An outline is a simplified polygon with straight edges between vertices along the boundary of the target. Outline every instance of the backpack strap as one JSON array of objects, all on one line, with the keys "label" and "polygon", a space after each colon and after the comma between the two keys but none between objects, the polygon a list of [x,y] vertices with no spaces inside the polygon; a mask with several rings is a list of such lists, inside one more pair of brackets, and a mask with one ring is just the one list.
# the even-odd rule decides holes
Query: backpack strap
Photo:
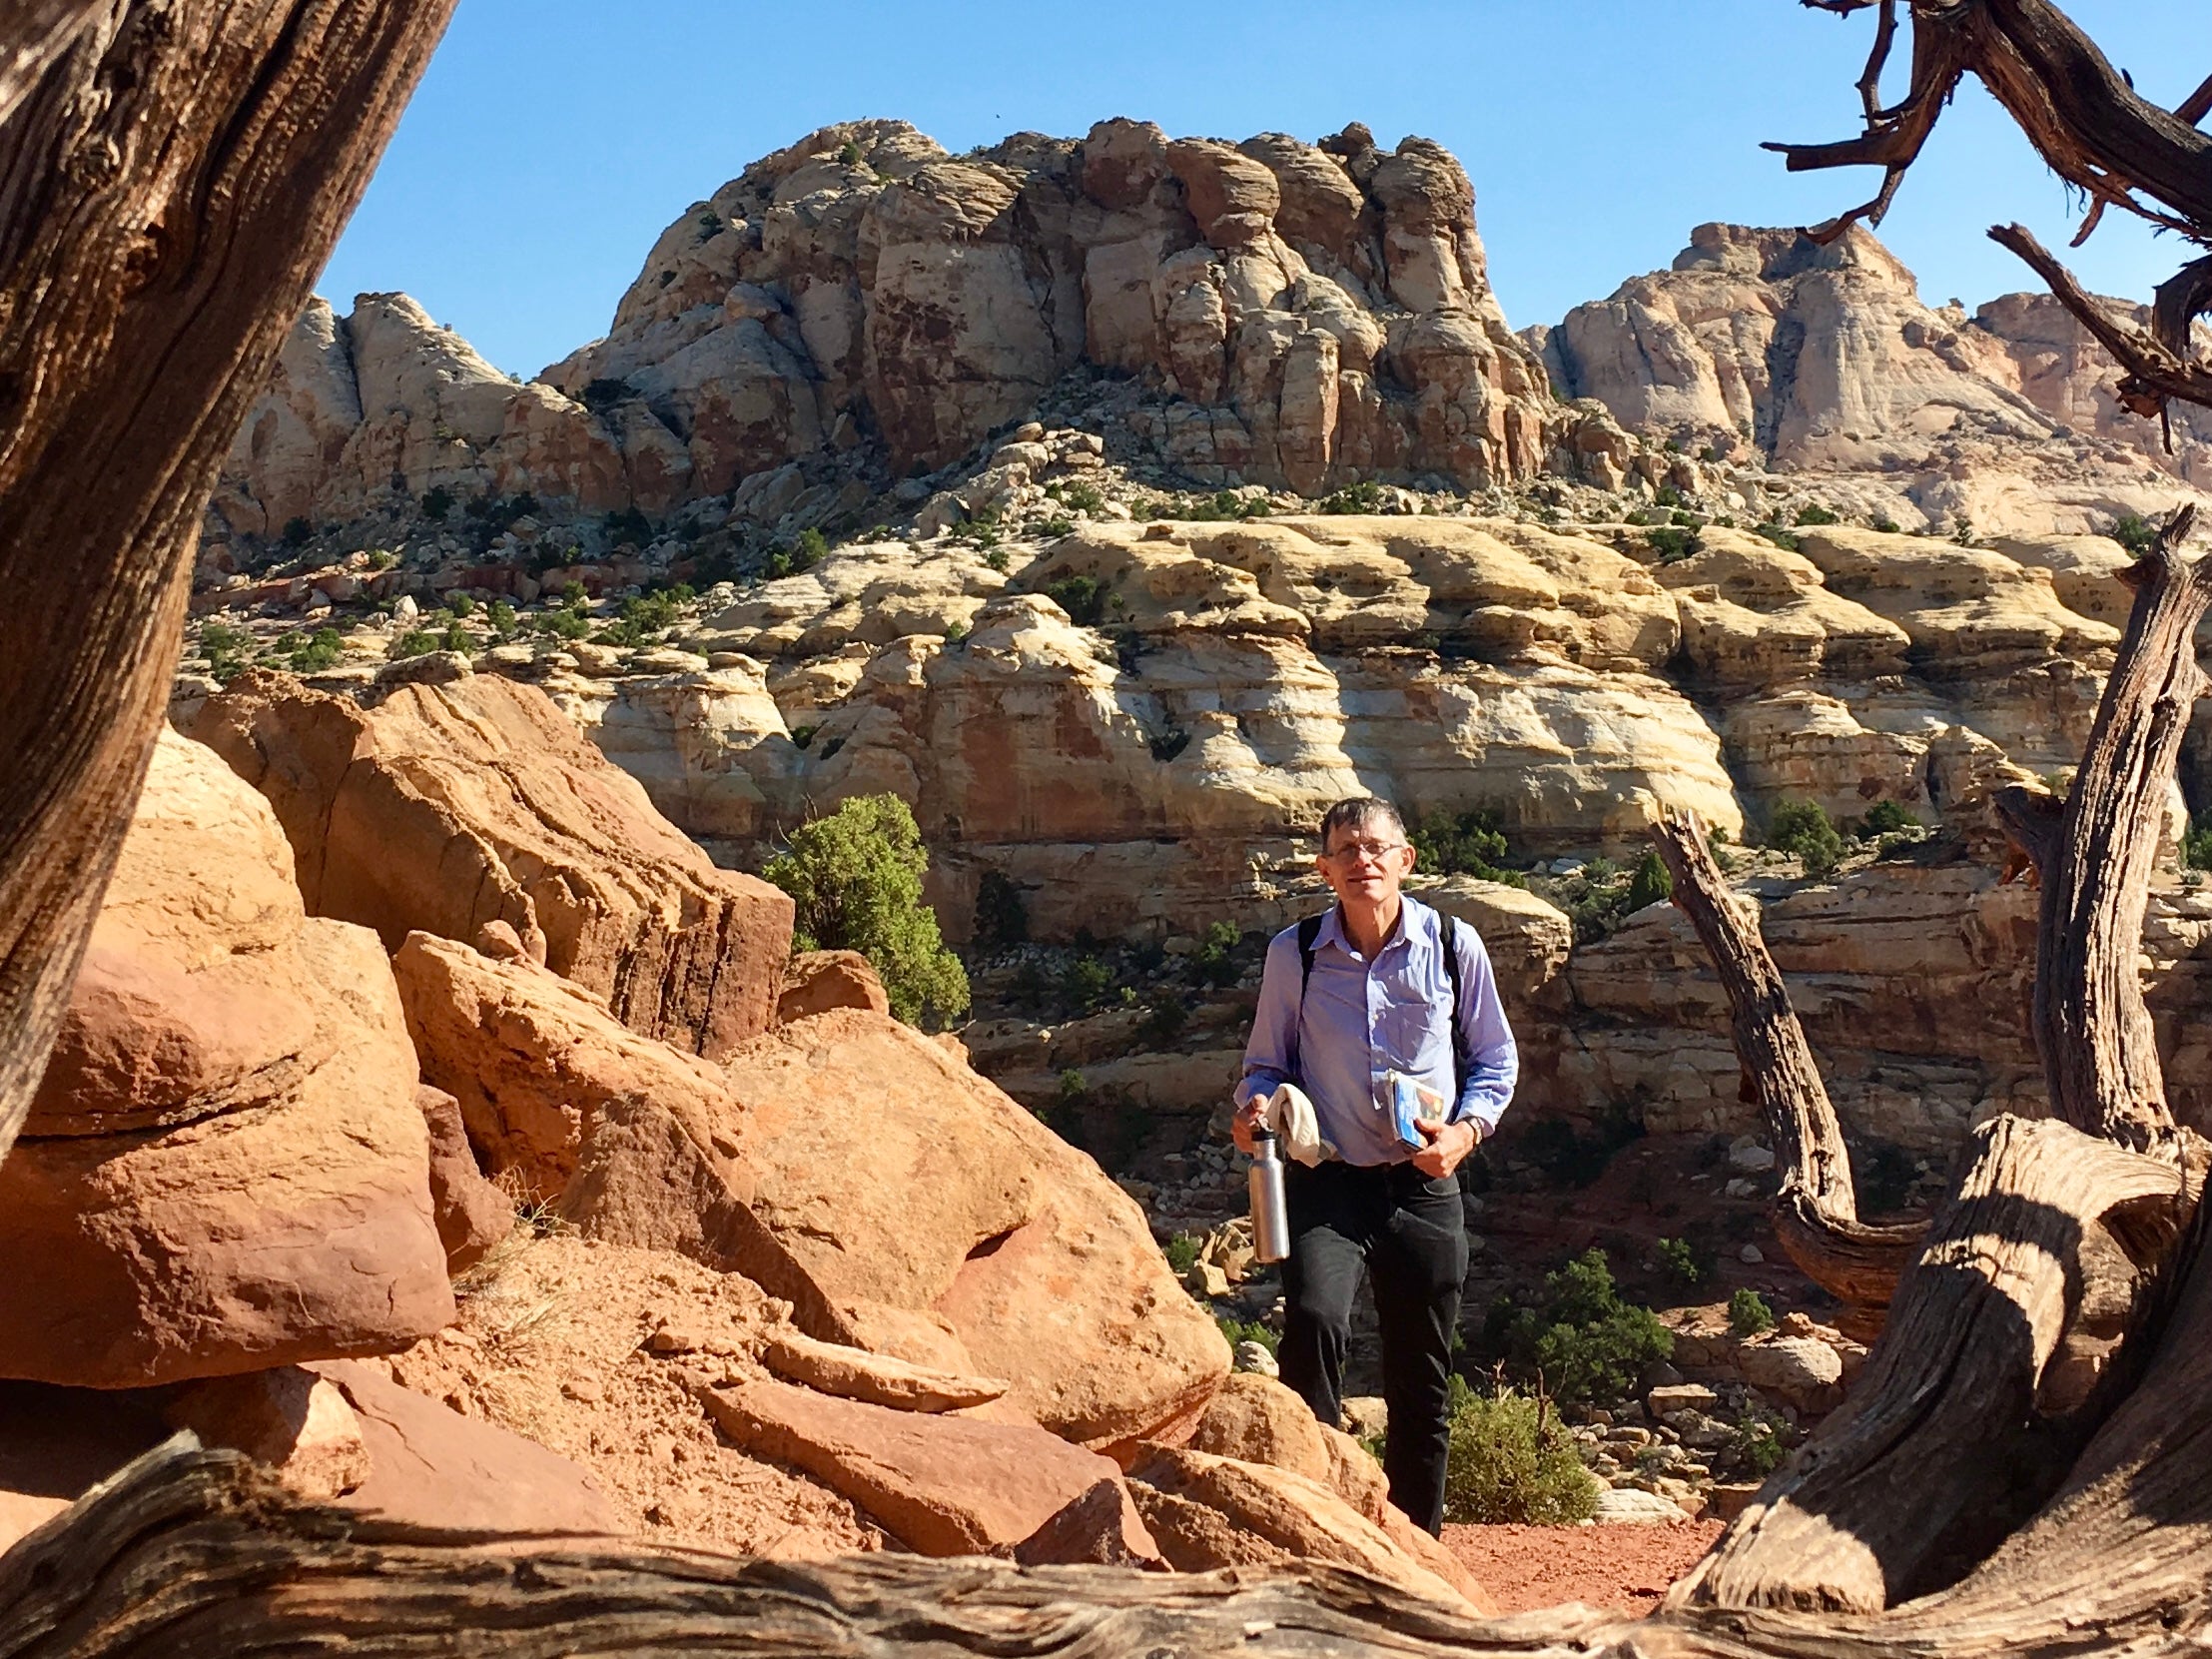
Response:
[{"label": "backpack strap", "polygon": [[1463,925],[1458,919],[1439,913],[1439,931],[1445,971],[1451,990],[1451,1038],[1454,1061],[1455,1092],[1451,1110],[1456,1111],[1459,1097],[1464,1091],[1469,1069],[1468,1058],[1464,1052],[1460,1036],[1461,970],[1457,946],[1459,928]]},{"label": "backpack strap", "polygon": [[1299,1001],[1293,1020],[1291,1039],[1292,1061],[1296,1062],[1302,1018],[1303,998],[1312,973],[1316,952],[1318,934],[1325,916],[1317,915],[1302,919],[1297,926],[1296,941],[1301,967]]}]

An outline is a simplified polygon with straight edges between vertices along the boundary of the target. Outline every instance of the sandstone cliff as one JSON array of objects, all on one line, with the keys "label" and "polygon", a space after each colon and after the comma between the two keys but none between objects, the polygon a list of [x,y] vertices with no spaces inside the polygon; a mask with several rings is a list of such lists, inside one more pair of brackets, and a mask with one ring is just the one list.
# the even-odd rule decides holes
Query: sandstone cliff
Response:
[{"label": "sandstone cliff", "polygon": [[[1558,327],[1525,330],[1563,396],[1599,399],[1624,425],[1651,437],[1748,457],[1822,485],[1838,506],[1918,526],[2091,530],[2123,512],[2150,512],[2212,485],[2212,414],[2176,408],[2170,455],[2155,424],[2126,414],[2112,396],[2120,370],[2047,294],[2008,294],[1969,315],[1955,302],[1933,309],[1920,302],[1912,275],[1866,231],[1855,227],[1825,249],[1792,232],[1704,224],[1669,271],[1629,279],[1611,298],[1576,307]],[[2148,309],[2111,301],[2112,310],[2147,325]]]},{"label": "sandstone cliff", "polygon": [[1072,371],[1138,377],[1156,396],[1117,421],[1119,437],[1198,481],[1255,481],[1315,493],[1358,477],[1427,475],[1472,489],[1530,478],[1582,417],[1554,403],[1535,353],[1510,333],[1487,280],[1468,176],[1447,152],[1418,138],[1385,152],[1357,125],[1315,146],[1270,133],[1233,146],[1115,119],[1076,142],[1026,134],[958,159],[903,122],[831,126],[753,165],[662,233],[608,332],[525,385],[506,380],[402,295],[365,295],[345,320],[318,300],[296,330],[272,387],[245,422],[215,507],[219,532],[272,537],[295,518],[334,523],[411,508],[426,491],[526,493],[588,514],[635,506],[652,516],[796,463],[820,505],[855,511],[896,478],[958,460],[989,433],[1022,418]]}]

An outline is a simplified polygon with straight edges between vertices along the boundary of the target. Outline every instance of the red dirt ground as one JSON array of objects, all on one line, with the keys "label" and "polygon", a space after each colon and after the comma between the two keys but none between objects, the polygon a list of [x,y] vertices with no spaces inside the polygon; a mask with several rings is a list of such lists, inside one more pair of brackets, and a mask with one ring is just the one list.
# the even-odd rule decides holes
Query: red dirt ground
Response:
[{"label": "red dirt ground", "polygon": [[1671,1583],[1703,1556],[1724,1528],[1716,1521],[1672,1524],[1553,1527],[1526,1525],[1445,1525],[1442,1540],[1492,1596],[1502,1614],[1513,1614],[1571,1601],[1641,1615],[1652,1610]]}]

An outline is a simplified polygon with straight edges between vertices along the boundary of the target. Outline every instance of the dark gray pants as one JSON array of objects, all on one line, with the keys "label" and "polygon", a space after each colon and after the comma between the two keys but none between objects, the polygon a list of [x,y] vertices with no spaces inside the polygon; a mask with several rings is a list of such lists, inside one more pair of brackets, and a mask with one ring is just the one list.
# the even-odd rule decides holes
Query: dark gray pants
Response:
[{"label": "dark gray pants", "polygon": [[1279,1354],[1282,1380],[1305,1399],[1323,1424],[1337,1427],[1352,1306],[1364,1266],[1370,1276],[1378,1316],[1388,1429],[1384,1466],[1390,1501],[1431,1534],[1440,1531],[1448,1439],[1447,1408],[1451,1352],[1469,1254],[1458,1179],[1424,1177],[1409,1164],[1366,1168],[1330,1162],[1311,1169],[1293,1164],[1284,1172],[1291,1254],[1284,1260],[1285,1326]]}]

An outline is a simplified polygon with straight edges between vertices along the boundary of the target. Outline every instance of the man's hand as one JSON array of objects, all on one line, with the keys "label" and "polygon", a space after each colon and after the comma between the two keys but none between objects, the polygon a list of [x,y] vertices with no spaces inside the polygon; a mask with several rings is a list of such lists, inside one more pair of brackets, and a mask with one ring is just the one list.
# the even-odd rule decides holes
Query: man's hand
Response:
[{"label": "man's hand", "polygon": [[1267,1105],[1265,1097],[1255,1097],[1235,1111],[1230,1128],[1232,1140],[1237,1150],[1247,1156],[1253,1156],[1256,1150],[1253,1133],[1260,1123]]},{"label": "man's hand", "polygon": [[1429,1145],[1412,1155],[1410,1163],[1423,1174],[1433,1178],[1450,1177],[1478,1143],[1479,1133],[1471,1120],[1448,1124],[1440,1120],[1418,1119],[1413,1127],[1428,1138]]}]

